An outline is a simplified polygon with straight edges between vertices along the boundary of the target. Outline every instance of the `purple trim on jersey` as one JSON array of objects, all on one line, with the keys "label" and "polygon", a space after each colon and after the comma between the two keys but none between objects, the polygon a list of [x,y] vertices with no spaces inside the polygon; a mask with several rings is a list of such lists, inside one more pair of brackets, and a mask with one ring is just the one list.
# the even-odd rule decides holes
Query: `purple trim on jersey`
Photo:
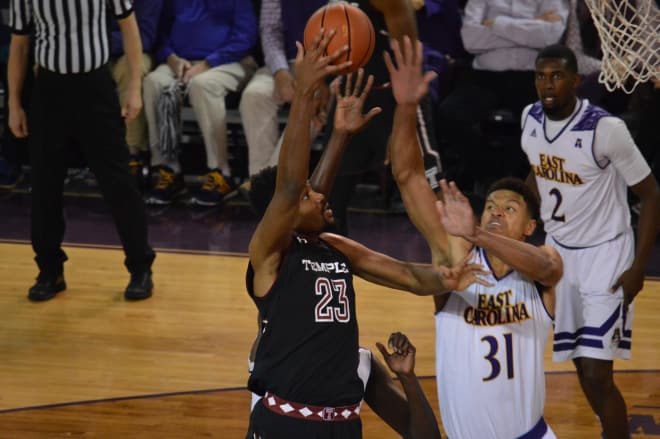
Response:
[{"label": "purple trim on jersey", "polygon": [[590,327],[586,326],[578,329],[575,333],[565,332],[561,332],[554,335],[554,342],[556,343],[561,340],[573,340],[583,335],[602,336],[610,330],[619,318],[621,314],[621,306],[618,306],[609,318],[599,327]]},{"label": "purple trim on jersey", "polygon": [[542,416],[537,423],[531,430],[515,439],[542,439],[547,432],[548,431],[548,427],[543,417]]},{"label": "purple trim on jersey", "polygon": [[603,167],[596,158],[594,149],[595,143],[595,130],[601,118],[606,117],[612,117],[612,115],[602,108],[589,104],[581,118],[570,131],[594,131],[594,134],[592,138],[591,147],[592,156],[596,165],[601,169],[605,169],[610,163],[609,159]]},{"label": "purple trim on jersey", "polygon": [[579,250],[591,248],[599,246],[608,242],[610,242],[619,238],[623,233],[623,232],[611,239],[591,246],[581,247],[568,246],[561,243],[551,236],[552,240],[558,245],[563,248],[569,250]]},{"label": "purple trim on jersey", "polygon": [[528,113],[528,116],[530,116],[535,119],[538,123],[543,123],[543,116],[544,114],[541,102],[537,100],[537,102],[533,104]]},{"label": "purple trim on jersey", "polygon": [[588,339],[584,338],[580,338],[575,342],[555,344],[553,347],[553,352],[558,352],[570,350],[574,350],[578,346],[585,346],[589,347],[602,349],[604,348],[603,344],[601,340]]},{"label": "purple trim on jersey", "polygon": [[543,131],[545,139],[548,143],[552,143],[560,137],[561,135],[577,116],[579,114],[580,114],[583,103],[583,100],[579,100],[579,105],[578,110],[571,116],[562,128],[556,135],[553,139],[549,139],[546,132],[546,119],[544,116],[542,123]]},{"label": "purple trim on jersey", "polygon": [[603,109],[592,104],[588,104],[588,105],[579,121],[575,124],[571,131],[591,131],[595,130],[598,123],[601,118],[604,117],[613,116]]},{"label": "purple trim on jersey", "polygon": [[622,338],[631,338],[632,334],[632,330],[626,330],[625,328],[628,315],[628,307],[624,307],[623,310],[623,324],[622,322],[623,331]]},{"label": "purple trim on jersey", "polygon": [[509,270],[505,275],[500,278],[497,277],[493,270],[489,260],[485,251],[483,248],[479,248],[482,254],[482,256],[491,272],[494,278],[498,281],[502,280],[503,279],[515,271],[513,269]]},{"label": "purple trim on jersey", "polygon": [[596,138],[595,131],[592,137],[591,146],[591,153],[595,164],[602,170],[606,168],[610,165],[611,161],[608,159],[606,164],[603,166],[599,163],[596,157],[595,152],[595,136]]},{"label": "purple trim on jersey", "polygon": [[619,350],[620,349],[629,350],[631,349],[631,341],[620,341],[618,345]]}]

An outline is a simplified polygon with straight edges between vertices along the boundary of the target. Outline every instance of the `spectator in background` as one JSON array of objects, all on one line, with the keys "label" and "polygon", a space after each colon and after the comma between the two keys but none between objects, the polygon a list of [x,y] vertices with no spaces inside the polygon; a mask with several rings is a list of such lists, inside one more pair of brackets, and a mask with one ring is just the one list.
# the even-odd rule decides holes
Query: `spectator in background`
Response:
[{"label": "spectator in background", "polygon": [[[611,92],[602,84],[598,80],[602,63],[600,58],[601,46],[589,9],[583,0],[570,0],[570,7],[564,44],[574,52],[578,63],[578,72],[581,78],[577,91],[578,97],[587,98],[592,104],[597,105],[614,114],[620,114],[626,111],[629,97],[625,92],[618,90]],[[590,40],[591,44],[584,40]]]},{"label": "spectator in background", "polygon": [[254,175],[264,168],[277,162],[277,157],[273,159],[280,134],[277,113],[282,106],[291,103],[294,92],[294,80],[292,64],[296,54],[295,41],[303,41],[303,33],[307,20],[317,9],[327,4],[327,0],[262,0],[259,21],[261,43],[264,56],[265,66],[258,70],[243,91],[239,108],[249,151],[249,174]]},{"label": "spectator in background", "polygon": [[506,109],[512,113],[513,121],[517,122],[525,105],[536,99],[534,87],[534,61],[539,49],[559,41],[566,28],[568,13],[567,0],[541,0],[537,2],[493,0],[467,0],[461,34],[466,50],[475,55],[471,67],[460,73],[460,81],[456,87],[438,107],[439,126],[443,145],[455,162],[446,164],[450,179],[456,180],[458,185],[468,190],[475,185],[474,158],[479,157],[484,140],[479,126],[494,109]]},{"label": "spectator in background", "polygon": [[[15,138],[8,125],[8,96],[7,67],[10,39],[10,30],[8,26],[9,16],[9,0],[0,0],[0,12],[2,19],[0,27],[0,81],[4,91],[3,99],[4,125],[1,138],[0,149],[0,188],[7,189],[12,189],[18,184],[22,177],[21,163],[22,153],[28,149],[26,139]],[[27,70],[21,100],[26,112],[29,112],[29,103],[34,77],[32,68]],[[32,64],[34,60],[33,48],[31,43],[29,58]]]},{"label": "spectator in background", "polygon": [[[134,3],[134,10],[142,43],[143,52],[141,70],[143,78],[152,70],[153,65],[152,56],[155,46],[159,21],[164,0],[139,0]],[[124,53],[121,32],[116,20],[111,21],[110,47],[110,66],[113,78],[117,84],[121,103],[123,106],[129,81],[127,59]],[[142,163],[138,153],[148,151],[147,123],[143,112],[142,110],[135,119],[126,125],[126,141],[130,152],[129,166],[132,174],[139,179]]]},{"label": "spectator in background", "polygon": [[449,93],[451,87],[453,67],[457,60],[462,60],[469,57],[463,45],[460,32],[462,23],[458,0],[410,0],[416,12],[417,25],[420,40],[424,45],[424,71],[434,70],[438,75],[431,85],[429,91],[433,104],[437,105],[444,96]]},{"label": "spectator in background", "polygon": [[165,121],[159,120],[157,105],[163,91],[184,89],[192,106],[204,140],[208,170],[205,182],[193,199],[196,204],[213,206],[220,203],[225,195],[231,190],[227,180],[230,174],[227,145],[225,96],[230,92],[237,91],[250,77],[254,68],[252,58],[248,56],[254,48],[257,37],[257,25],[251,2],[243,0],[172,0],[164,13],[164,40],[156,58],[161,64],[145,78],[143,88],[152,164],[160,169],[158,181],[148,200],[155,204],[168,204],[185,189],[178,157],[170,151],[164,153],[159,127]]}]

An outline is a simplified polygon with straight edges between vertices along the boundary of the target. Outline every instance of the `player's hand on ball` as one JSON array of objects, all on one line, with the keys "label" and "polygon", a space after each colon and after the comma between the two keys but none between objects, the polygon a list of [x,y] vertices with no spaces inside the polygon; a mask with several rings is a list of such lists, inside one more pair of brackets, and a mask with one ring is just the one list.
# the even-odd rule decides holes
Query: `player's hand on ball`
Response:
[{"label": "player's hand on ball", "polygon": [[328,31],[321,29],[315,37],[310,45],[309,50],[305,51],[304,47],[300,42],[296,42],[297,50],[297,55],[295,61],[296,93],[308,94],[313,93],[319,82],[326,77],[337,73],[350,66],[353,62],[349,61],[336,65],[330,64],[343,55],[348,51],[348,46],[344,46],[333,53],[329,55],[325,55],[327,47],[329,43],[336,33],[335,29]]},{"label": "player's hand on ball", "polygon": [[361,67],[356,74],[357,75],[353,85],[353,74],[349,74],[343,77],[345,84],[344,92],[342,95],[341,86],[341,80],[338,78],[333,81],[331,85],[332,90],[337,100],[337,105],[335,113],[334,128],[338,132],[352,135],[358,132],[374,117],[383,110],[379,107],[372,108],[368,113],[363,114],[364,103],[372,87],[374,80],[373,76],[369,75],[363,89],[362,86],[364,75],[364,71]]},{"label": "player's hand on ball", "polygon": [[390,335],[388,342],[388,347],[394,351],[390,354],[386,348],[380,342],[376,344],[390,370],[398,375],[409,375],[414,373],[415,359],[416,348],[404,334],[398,332]]}]

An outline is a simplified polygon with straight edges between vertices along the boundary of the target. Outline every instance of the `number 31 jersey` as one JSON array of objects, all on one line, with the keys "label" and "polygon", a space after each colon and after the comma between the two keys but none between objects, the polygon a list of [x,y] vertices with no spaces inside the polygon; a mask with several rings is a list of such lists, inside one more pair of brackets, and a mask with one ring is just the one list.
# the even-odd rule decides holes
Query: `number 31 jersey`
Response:
[{"label": "number 31 jersey", "polygon": [[270,291],[262,298],[254,297],[252,288],[253,272],[250,264],[247,274],[247,289],[257,305],[262,321],[262,334],[256,354],[254,370],[249,379],[248,388],[256,394],[263,395],[266,390],[286,400],[320,406],[343,406],[357,403],[363,398],[364,388],[357,372],[359,360],[358,329],[355,311],[355,296],[352,280],[352,271],[347,258],[341,253],[324,242],[312,243],[296,235],[281,263],[279,274]]},{"label": "number 31 jersey", "polygon": [[[436,373],[442,422],[448,437],[456,439],[513,439],[525,434],[537,424],[543,415],[545,393],[544,352],[552,321],[543,304],[541,295],[535,283],[514,270],[498,280],[492,272],[483,279],[495,285],[490,287],[474,284],[463,292],[452,292],[443,309],[436,314]],[[484,249],[476,248],[471,261],[491,269]]]},{"label": "number 31 jersey", "polygon": [[613,118],[610,114],[584,100],[578,100],[577,109],[571,117],[566,120],[561,130],[553,136],[548,135],[546,129],[547,121],[540,102],[531,105],[524,120],[521,139],[522,148],[526,154],[536,181],[541,199],[541,215],[546,232],[562,245],[573,247],[590,247],[611,240],[630,228],[630,217],[627,200],[627,186],[625,180],[606,157],[597,157],[594,152],[594,140],[597,127],[602,118]]}]

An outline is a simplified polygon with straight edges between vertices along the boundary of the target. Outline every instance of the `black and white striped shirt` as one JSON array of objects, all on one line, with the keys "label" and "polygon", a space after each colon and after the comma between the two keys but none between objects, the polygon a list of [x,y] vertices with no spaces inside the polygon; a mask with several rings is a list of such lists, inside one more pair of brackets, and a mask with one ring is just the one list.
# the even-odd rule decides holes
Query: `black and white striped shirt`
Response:
[{"label": "black and white striped shirt", "polygon": [[36,61],[38,65],[49,70],[62,74],[87,72],[97,69],[109,61],[109,46],[106,17],[107,6],[118,19],[129,16],[133,12],[132,0],[11,0],[10,9],[10,27],[13,33],[25,35],[35,31]]}]

